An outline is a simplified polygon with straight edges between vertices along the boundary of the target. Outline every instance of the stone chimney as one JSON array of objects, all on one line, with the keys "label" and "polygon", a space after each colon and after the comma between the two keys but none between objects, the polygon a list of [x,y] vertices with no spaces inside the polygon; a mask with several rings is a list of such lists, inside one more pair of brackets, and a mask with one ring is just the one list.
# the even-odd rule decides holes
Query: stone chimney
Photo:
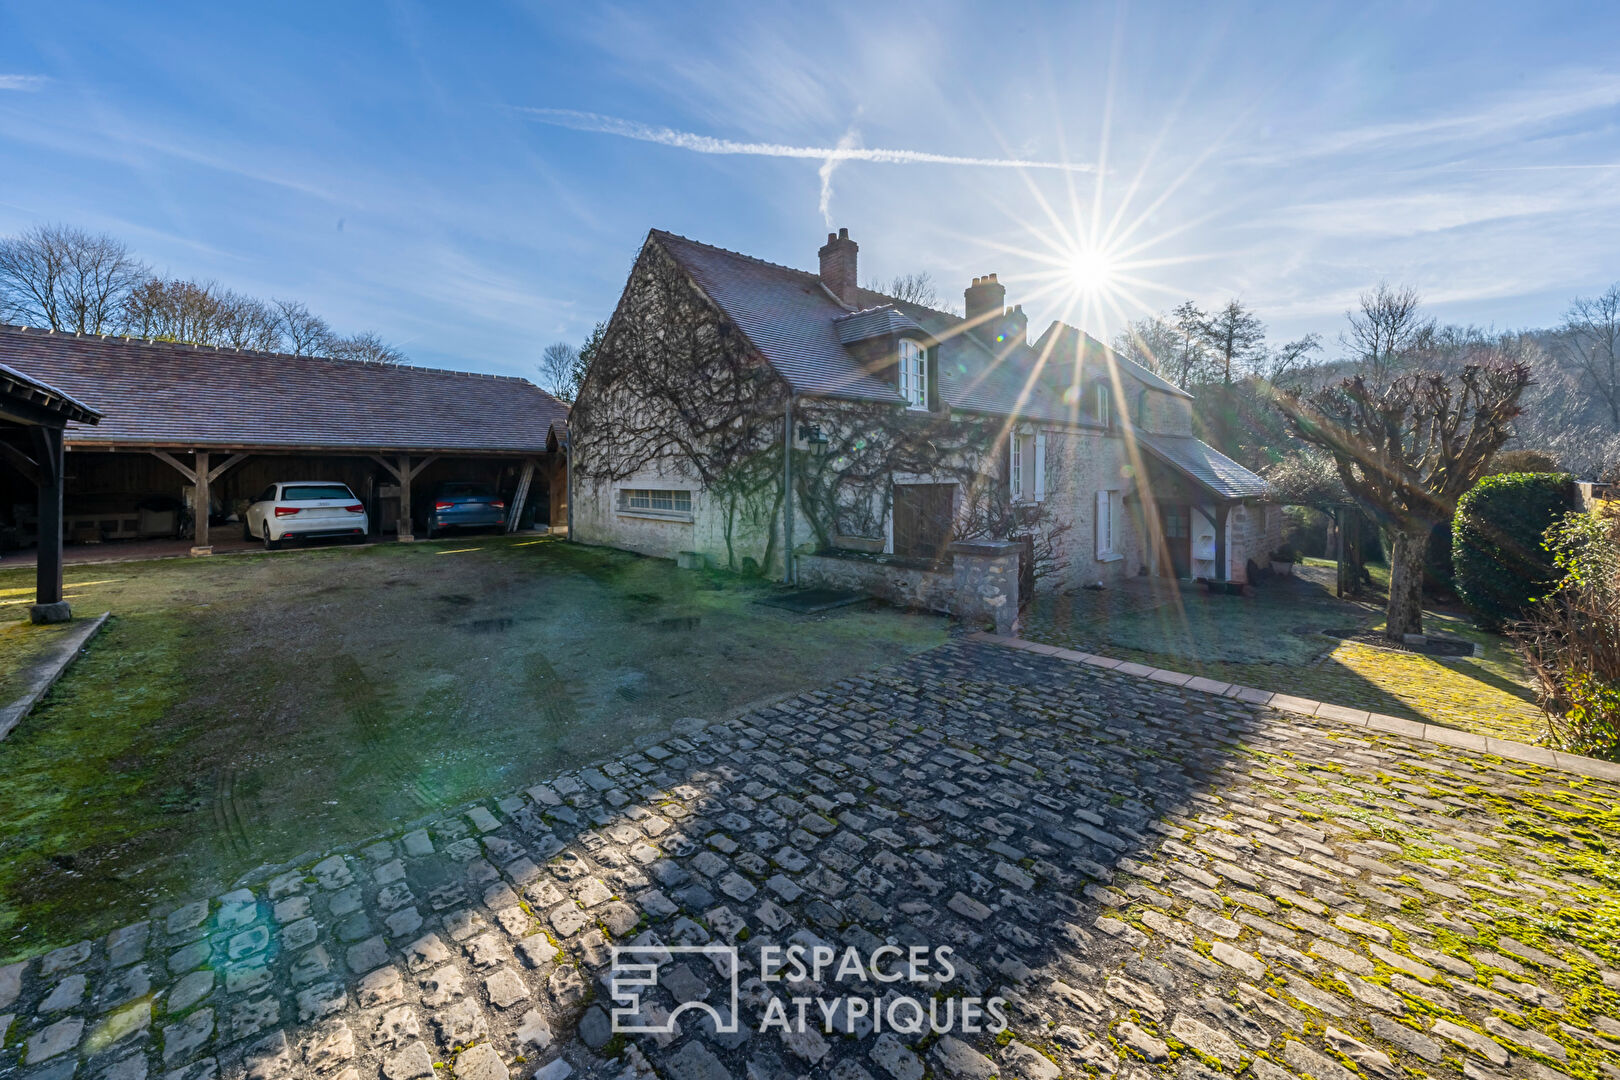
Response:
[{"label": "stone chimney", "polygon": [[993,337],[993,322],[1003,311],[1006,294],[1005,288],[998,282],[996,274],[992,273],[982,277],[973,277],[972,284],[964,293],[966,319],[973,324],[971,328],[985,338]]},{"label": "stone chimney", "polygon": [[847,228],[842,228],[835,234],[829,232],[827,242],[819,251],[821,281],[842,303],[851,308],[858,308],[857,287],[857,265],[858,245],[850,239]]}]

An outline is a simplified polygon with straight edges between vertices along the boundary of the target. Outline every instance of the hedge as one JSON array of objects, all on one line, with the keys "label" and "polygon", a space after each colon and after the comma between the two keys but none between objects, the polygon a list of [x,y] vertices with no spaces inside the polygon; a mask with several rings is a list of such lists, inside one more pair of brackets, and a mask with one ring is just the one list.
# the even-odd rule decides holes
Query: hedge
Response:
[{"label": "hedge", "polygon": [[1456,591],[1484,626],[1495,631],[1524,616],[1529,603],[1549,592],[1558,575],[1543,544],[1545,531],[1573,507],[1573,476],[1562,473],[1508,473],[1485,478],[1460,499],[1453,525],[1452,555]]}]

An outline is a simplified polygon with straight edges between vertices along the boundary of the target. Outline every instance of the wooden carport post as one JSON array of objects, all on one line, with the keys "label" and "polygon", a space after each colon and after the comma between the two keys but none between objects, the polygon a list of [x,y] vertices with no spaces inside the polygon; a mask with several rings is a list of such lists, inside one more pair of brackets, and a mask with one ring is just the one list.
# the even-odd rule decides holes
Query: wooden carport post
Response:
[{"label": "wooden carport post", "polygon": [[203,449],[194,452],[194,542],[189,554],[196,556],[212,555],[212,548],[209,542],[209,515],[211,506],[209,464],[209,453]]},{"label": "wooden carport post", "polygon": [[392,462],[377,453],[370,456],[397,480],[400,488],[400,508],[397,523],[397,540],[404,542],[413,541],[411,513],[411,484],[415,477],[437,459],[438,455],[429,455],[423,458],[412,468],[409,454],[397,455],[396,461]]},{"label": "wooden carport post", "polygon": [[38,545],[36,571],[36,602],[30,609],[30,620],[36,623],[65,622],[71,617],[69,606],[63,599],[63,524],[65,455],[62,428],[40,427],[31,429],[37,447]]}]

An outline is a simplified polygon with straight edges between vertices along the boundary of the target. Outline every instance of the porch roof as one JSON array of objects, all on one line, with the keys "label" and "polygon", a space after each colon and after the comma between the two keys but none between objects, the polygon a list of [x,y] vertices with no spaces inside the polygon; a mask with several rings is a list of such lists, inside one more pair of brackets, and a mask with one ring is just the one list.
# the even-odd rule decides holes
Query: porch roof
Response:
[{"label": "porch roof", "polygon": [[1139,444],[1154,457],[1222,501],[1232,501],[1264,497],[1268,487],[1264,479],[1195,437],[1153,434],[1137,431],[1135,436]]}]

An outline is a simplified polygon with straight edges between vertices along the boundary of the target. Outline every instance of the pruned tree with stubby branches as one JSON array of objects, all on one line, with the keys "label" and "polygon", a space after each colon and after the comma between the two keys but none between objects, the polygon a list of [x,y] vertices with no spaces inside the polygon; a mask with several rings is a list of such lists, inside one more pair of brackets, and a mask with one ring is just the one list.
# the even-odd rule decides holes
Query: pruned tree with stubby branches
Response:
[{"label": "pruned tree with stubby branches", "polygon": [[[1484,344],[1452,372],[1413,371],[1385,379],[1381,387],[1361,373],[1306,397],[1278,390],[1273,398],[1298,437],[1329,454],[1350,497],[1386,525],[1391,535],[1390,580],[1385,635],[1394,640],[1422,632],[1423,553],[1434,525],[1453,516],[1458,499],[1483,476],[1493,456],[1511,437],[1521,394],[1532,378],[1528,364],[1504,358]],[[1377,373],[1387,375],[1388,368],[1381,364]]]}]

